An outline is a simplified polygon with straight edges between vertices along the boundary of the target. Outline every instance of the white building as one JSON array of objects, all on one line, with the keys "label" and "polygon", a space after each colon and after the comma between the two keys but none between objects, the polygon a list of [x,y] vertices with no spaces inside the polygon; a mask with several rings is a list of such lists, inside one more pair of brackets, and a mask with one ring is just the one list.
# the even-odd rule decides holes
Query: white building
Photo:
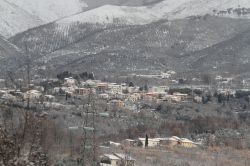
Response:
[{"label": "white building", "polygon": [[99,158],[101,158],[101,161],[100,166],[120,166],[121,164],[121,159],[116,156],[112,154],[105,154]]},{"label": "white building", "polygon": [[188,94],[176,93],[172,94],[174,95],[166,95],[164,96],[164,100],[168,101],[169,102],[183,102],[188,100],[189,98]]},{"label": "white building", "polygon": [[161,78],[164,79],[169,79],[171,76],[171,74],[162,72],[161,74]]},{"label": "white building", "polygon": [[100,97],[98,98],[105,99],[109,99],[109,95],[105,93],[97,95]]},{"label": "white building", "polygon": [[195,102],[200,103],[202,102],[202,97],[198,96],[195,96],[194,99]]},{"label": "white building", "polygon": [[92,80],[87,80],[86,82],[82,82],[82,85],[85,87],[89,88],[93,88],[97,87],[97,83],[99,83],[99,82]]},{"label": "white building", "polygon": [[42,95],[43,94],[39,91],[35,90],[30,90],[24,93],[24,99],[26,100],[30,99],[31,100],[39,100]]},{"label": "white building", "polygon": [[[150,139],[149,137],[148,142],[148,147],[156,147],[160,145],[160,140],[157,138]],[[145,146],[145,138],[139,138],[139,140],[142,144],[144,148]]]},{"label": "white building", "polygon": [[223,77],[221,76],[217,76],[216,75],[215,80],[219,81],[223,79]]},{"label": "white building", "polygon": [[115,83],[110,83],[108,86],[109,92],[112,94],[122,94],[122,86]]},{"label": "white building", "polygon": [[169,79],[172,75],[176,74],[176,72],[171,70],[166,72],[161,72],[161,78],[164,79]]},{"label": "white building", "polygon": [[129,95],[128,96],[128,100],[132,102],[135,102],[141,99],[142,99],[142,97],[140,93],[134,93]]},{"label": "white building", "polygon": [[103,166],[124,166],[122,165],[131,166],[135,166],[135,161],[137,161],[133,158],[131,156],[119,153],[116,153],[112,154],[105,154],[99,158],[101,158],[101,160],[100,165]]},{"label": "white building", "polygon": [[16,97],[10,94],[6,93],[5,93],[1,96],[1,100],[2,99],[9,101],[16,101]]},{"label": "white building", "polygon": [[76,80],[74,78],[70,77],[69,78],[65,78],[64,81],[64,85],[66,86],[73,87],[71,86],[76,86]]}]

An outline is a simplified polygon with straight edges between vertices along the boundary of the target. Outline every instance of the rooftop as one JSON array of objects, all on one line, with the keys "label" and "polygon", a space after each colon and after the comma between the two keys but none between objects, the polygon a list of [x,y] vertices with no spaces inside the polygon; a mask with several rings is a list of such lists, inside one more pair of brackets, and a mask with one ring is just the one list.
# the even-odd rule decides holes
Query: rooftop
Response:
[{"label": "rooftop", "polygon": [[114,155],[121,159],[126,160],[135,161],[135,159],[130,156],[123,154],[119,153],[115,153]]},{"label": "rooftop", "polygon": [[112,154],[104,154],[104,157],[106,157],[112,160],[119,160],[121,159],[116,156]]}]

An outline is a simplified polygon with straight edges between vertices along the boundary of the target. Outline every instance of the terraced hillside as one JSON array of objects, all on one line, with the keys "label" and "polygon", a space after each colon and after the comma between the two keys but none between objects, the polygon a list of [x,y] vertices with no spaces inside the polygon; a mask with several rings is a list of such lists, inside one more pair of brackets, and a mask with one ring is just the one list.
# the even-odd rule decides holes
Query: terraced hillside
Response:
[{"label": "terraced hillside", "polygon": [[[199,53],[203,50],[225,41],[232,39],[237,35],[249,29],[250,23],[248,20],[223,18],[206,15],[202,17],[189,17],[191,18],[172,21],[163,20],[147,25],[126,25],[116,24],[105,26],[98,24],[63,24],[55,23],[40,27],[15,36],[10,40],[20,48],[24,48],[24,42],[28,45],[28,50],[33,56],[38,65],[48,65],[56,72],[65,69],[77,71],[86,69],[90,70],[106,72],[113,71],[138,71],[157,70],[172,69],[180,71],[191,69],[193,65],[199,58]],[[207,58],[211,57],[214,55],[208,55]]]}]

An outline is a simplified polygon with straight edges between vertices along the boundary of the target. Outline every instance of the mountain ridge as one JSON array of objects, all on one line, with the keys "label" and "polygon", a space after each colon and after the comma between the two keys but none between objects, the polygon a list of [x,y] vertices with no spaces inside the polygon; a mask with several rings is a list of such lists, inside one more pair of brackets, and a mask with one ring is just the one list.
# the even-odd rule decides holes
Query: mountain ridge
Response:
[{"label": "mountain ridge", "polygon": [[[207,14],[221,16],[221,17],[244,18],[250,18],[250,2],[246,0],[240,0],[238,4],[238,0],[224,0],[220,1],[214,0],[206,1],[208,0],[191,0],[188,2],[185,0],[181,0],[177,1],[173,0],[165,0],[155,4],[147,6],[137,7],[122,6],[108,5],[102,6],[92,10],[80,13],[77,15],[63,19],[57,22],[59,24],[64,24],[76,22],[87,23],[93,23],[110,24],[119,22],[122,24],[138,25],[142,24],[146,24],[163,19],[167,19],[172,20],[177,19],[181,19],[192,16],[202,16]],[[239,4],[242,4],[242,8],[240,8]]]},{"label": "mountain ridge", "polygon": [[71,1],[65,0],[41,0],[37,1],[29,0],[0,0],[0,34],[5,37],[9,37],[29,29],[35,27],[45,24],[68,15],[76,13],[82,11],[82,8],[87,6],[84,1],[72,0]]},{"label": "mountain ridge", "polygon": [[[89,23],[112,24],[117,23],[121,24],[136,25],[148,24],[154,22],[164,19],[172,20],[177,19],[181,19],[192,16],[202,16],[208,14],[222,17],[245,18],[250,18],[250,1],[246,0],[234,0],[209,0],[211,1],[203,0],[178,0],[180,1],[172,0],[142,0],[132,1],[118,0],[120,1],[110,0],[101,1],[95,0],[90,1],[88,0],[70,0],[72,1],[64,0],[56,0],[52,1],[48,0],[35,1],[29,0],[0,0],[0,8],[3,8],[0,12],[0,34],[6,37],[10,37],[16,34],[32,28],[52,22],[56,22],[59,24],[73,24],[77,22],[84,23]],[[119,6],[121,5],[130,5],[128,6]]]},{"label": "mountain ridge", "polygon": [[[27,43],[30,53],[36,55],[34,58],[37,65],[48,65],[53,71],[57,72],[64,67],[70,70],[82,70],[79,68],[90,69],[94,67],[94,71],[100,72],[113,70],[124,71],[136,70],[139,71],[151,66],[150,70],[160,70],[158,67],[173,69],[177,71],[181,69],[173,68],[181,64],[186,70],[189,66],[184,63],[191,63],[186,55],[191,53],[190,57],[195,57],[194,62],[198,59],[195,54],[198,51],[208,48],[221,42],[227,41],[250,28],[250,20],[226,18],[211,16],[207,15],[202,17],[192,17],[184,19],[170,21],[164,20],[145,25],[115,25],[108,27],[96,24],[77,24],[66,26],[61,26],[57,24],[50,24],[47,28],[46,26],[23,33],[11,38],[11,42],[24,49],[23,43]],[[92,64],[90,67],[88,62]],[[67,61],[69,66],[67,68]],[[109,66],[106,62],[111,64]]]}]

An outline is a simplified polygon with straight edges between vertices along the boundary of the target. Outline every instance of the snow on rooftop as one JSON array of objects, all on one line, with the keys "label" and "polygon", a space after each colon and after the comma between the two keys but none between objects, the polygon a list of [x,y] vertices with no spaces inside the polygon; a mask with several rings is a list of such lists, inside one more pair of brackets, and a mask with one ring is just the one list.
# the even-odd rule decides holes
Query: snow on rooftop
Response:
[{"label": "snow on rooftop", "polygon": [[118,157],[112,154],[104,154],[104,157],[106,157],[112,160],[120,160]]},{"label": "snow on rooftop", "polygon": [[130,156],[123,154],[119,153],[115,153],[116,156],[124,160],[136,160]]},{"label": "snow on rooftop", "polygon": [[194,143],[194,142],[186,138],[181,138],[181,142],[190,143]]}]

